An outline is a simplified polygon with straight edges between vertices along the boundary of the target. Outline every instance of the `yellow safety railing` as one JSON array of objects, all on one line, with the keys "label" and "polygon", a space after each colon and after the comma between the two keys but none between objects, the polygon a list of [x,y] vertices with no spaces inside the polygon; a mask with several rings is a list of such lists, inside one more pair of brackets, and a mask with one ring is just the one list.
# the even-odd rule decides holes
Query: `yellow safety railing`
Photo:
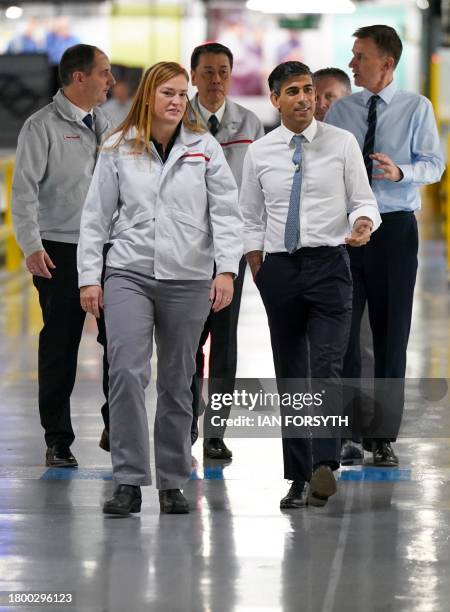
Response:
[{"label": "yellow safety railing", "polygon": [[0,172],[4,178],[4,187],[6,199],[6,206],[4,223],[0,227],[0,241],[5,243],[5,264],[6,270],[11,272],[20,269],[22,258],[21,252],[15,240],[12,223],[11,202],[12,181],[14,165],[14,156],[0,158]]},{"label": "yellow safety railing", "polygon": [[430,99],[434,108],[438,128],[440,133],[446,135],[447,156],[446,171],[442,181],[438,184],[429,186],[430,192],[441,204],[441,209],[444,219],[443,227],[446,244],[448,269],[450,274],[450,118],[442,116],[440,104],[440,93],[442,74],[442,66],[439,54],[436,53],[432,56],[430,64]]},{"label": "yellow safety railing", "polygon": [[445,229],[447,252],[447,261],[449,270],[450,272],[450,130],[447,136],[447,160],[445,176],[445,197],[444,204],[445,208],[444,212],[445,218]]}]

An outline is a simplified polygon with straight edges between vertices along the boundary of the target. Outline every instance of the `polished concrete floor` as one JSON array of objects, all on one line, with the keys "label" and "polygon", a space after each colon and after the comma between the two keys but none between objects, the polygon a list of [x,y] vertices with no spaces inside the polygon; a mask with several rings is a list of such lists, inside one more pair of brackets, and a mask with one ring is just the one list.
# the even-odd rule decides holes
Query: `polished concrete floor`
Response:
[{"label": "polished concrete floor", "polygon": [[[78,377],[73,399],[73,419],[77,438],[72,448],[80,463],[79,470],[45,469],[44,446],[36,406],[36,350],[40,316],[34,290],[25,274],[1,278],[0,308],[0,610],[8,609],[8,593],[71,593],[73,603],[46,605],[38,609],[121,612],[354,612],[438,612],[450,610],[450,430],[435,438],[423,438],[423,423],[418,422],[414,438],[401,438],[396,447],[401,460],[399,470],[378,469],[369,465],[341,470],[338,494],[323,508],[281,512],[278,504],[287,487],[281,478],[281,447],[279,439],[233,439],[228,442],[235,455],[231,464],[204,463],[199,442],[193,447],[193,475],[185,491],[193,511],[187,516],[160,516],[155,489],[145,488],[142,513],[122,520],[102,516],[101,503],[112,491],[110,456],[97,447],[101,426],[100,360],[92,319],[87,324],[81,349]],[[408,363],[409,377],[449,379],[449,307],[447,277],[442,242],[423,239]],[[239,377],[272,377],[273,373],[266,319],[258,296],[247,278],[240,322]],[[447,394],[425,416],[431,420],[449,405]],[[23,603],[12,609],[32,610],[38,607]],[[151,419],[154,390],[151,386],[148,405]]]}]

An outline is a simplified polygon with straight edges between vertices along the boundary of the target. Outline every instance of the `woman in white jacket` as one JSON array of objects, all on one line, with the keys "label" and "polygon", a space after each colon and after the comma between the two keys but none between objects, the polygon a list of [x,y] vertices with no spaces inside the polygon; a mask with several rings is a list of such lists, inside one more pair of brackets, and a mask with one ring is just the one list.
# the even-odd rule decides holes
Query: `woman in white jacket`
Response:
[{"label": "woman in white jacket", "polygon": [[[190,387],[195,368],[195,354],[202,329],[210,308],[217,311],[229,305],[233,295],[233,281],[242,254],[241,225],[236,184],[218,142],[202,129],[187,99],[188,74],[180,65],[172,62],[161,62],[148,69],[144,75],[127,118],[102,148],[83,210],[78,253],[79,282],[82,308],[98,317],[100,308],[104,308],[107,332],[110,385],[110,439],[115,488],[113,497],[104,504],[104,513],[125,514],[141,511],[141,485],[151,485],[149,435],[144,393],[150,379],[150,362],[154,332],[158,357],[157,400],[154,433],[156,476],[161,512],[187,513],[189,505],[181,490],[190,476],[191,462],[190,428],[192,417],[192,398]],[[109,241],[112,245],[108,255],[103,297],[100,281],[103,244]],[[214,262],[217,276],[212,280]]]}]

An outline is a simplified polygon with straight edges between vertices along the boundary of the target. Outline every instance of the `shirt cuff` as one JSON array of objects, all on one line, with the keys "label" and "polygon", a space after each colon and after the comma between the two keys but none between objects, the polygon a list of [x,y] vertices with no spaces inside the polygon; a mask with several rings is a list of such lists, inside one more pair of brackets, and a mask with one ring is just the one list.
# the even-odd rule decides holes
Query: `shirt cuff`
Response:
[{"label": "shirt cuff", "polygon": [[348,220],[351,232],[356,220],[361,217],[367,217],[373,222],[372,231],[375,231],[381,224],[381,218],[378,209],[373,206],[367,205],[359,207],[357,210],[352,211],[349,215]]},{"label": "shirt cuff", "polygon": [[237,263],[233,260],[225,260],[220,262],[221,263],[216,262],[216,275],[226,273],[230,273],[234,275],[234,279],[238,275],[239,269],[239,260]]},{"label": "shirt cuff", "polygon": [[403,184],[412,183],[413,181],[413,166],[409,164],[410,165],[398,165],[398,167],[401,171],[403,174],[403,178],[396,182]]},{"label": "shirt cuff", "polygon": [[88,274],[79,274],[78,280],[78,284],[79,288],[92,285],[101,286],[101,281],[100,277],[96,276],[91,276]]},{"label": "shirt cuff", "polygon": [[250,238],[248,239],[244,239],[244,254],[246,254],[252,251],[264,251],[264,240],[259,240],[256,238]]}]

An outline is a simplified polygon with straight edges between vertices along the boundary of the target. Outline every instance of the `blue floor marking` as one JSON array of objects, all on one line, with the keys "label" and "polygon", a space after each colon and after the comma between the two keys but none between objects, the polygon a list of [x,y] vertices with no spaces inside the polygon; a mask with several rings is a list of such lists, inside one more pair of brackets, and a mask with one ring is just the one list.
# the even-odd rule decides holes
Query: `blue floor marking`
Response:
[{"label": "blue floor marking", "polygon": [[223,466],[204,466],[203,474],[204,476],[204,480],[224,480],[223,470]]},{"label": "blue floor marking", "polygon": [[363,467],[361,468],[354,468],[342,470],[339,475],[339,479],[343,481],[405,481],[411,481],[411,469],[397,468],[367,467]]},{"label": "blue floor marking", "polygon": [[112,481],[112,471],[107,469],[68,468],[50,468],[39,478],[42,480],[95,480]]}]

